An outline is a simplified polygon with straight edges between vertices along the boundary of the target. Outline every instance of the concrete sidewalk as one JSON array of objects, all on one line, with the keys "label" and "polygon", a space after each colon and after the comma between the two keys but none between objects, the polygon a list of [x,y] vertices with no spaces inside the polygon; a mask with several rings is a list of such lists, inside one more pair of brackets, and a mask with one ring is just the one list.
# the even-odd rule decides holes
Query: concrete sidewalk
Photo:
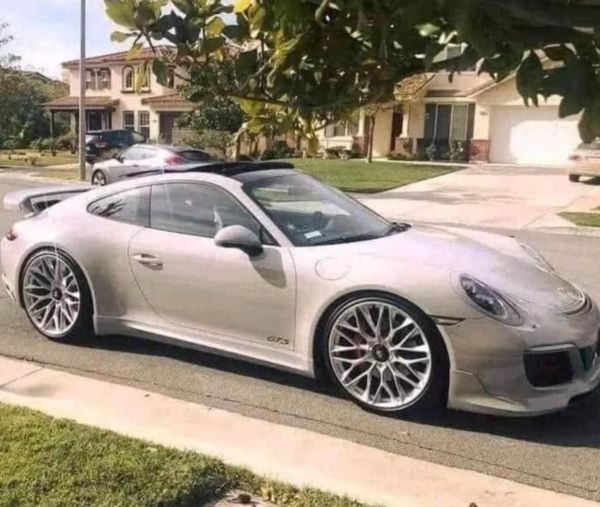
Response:
[{"label": "concrete sidewalk", "polygon": [[384,216],[393,219],[433,223],[449,223],[470,226],[509,229],[568,230],[577,231],[577,226],[557,215],[563,211],[586,211],[600,205],[600,183],[589,181],[578,183],[569,182],[564,169],[485,165],[472,167],[446,175],[419,182],[379,194],[360,197],[361,201]]},{"label": "concrete sidewalk", "polygon": [[258,473],[301,486],[310,486],[349,496],[366,502],[403,507],[466,507],[473,503],[481,507],[590,507],[596,503],[543,490],[474,472],[456,469],[409,458],[304,430],[263,421],[129,387],[96,380],[46,368],[40,365],[0,357],[0,402],[30,407],[57,417],[62,417],[173,447],[193,450],[219,457],[228,463],[245,466]]}]

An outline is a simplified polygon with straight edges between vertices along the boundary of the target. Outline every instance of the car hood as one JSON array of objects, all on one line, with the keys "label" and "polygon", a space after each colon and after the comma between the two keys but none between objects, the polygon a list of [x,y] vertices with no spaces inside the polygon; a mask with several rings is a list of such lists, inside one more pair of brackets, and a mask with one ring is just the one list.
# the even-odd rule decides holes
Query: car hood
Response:
[{"label": "car hood", "polygon": [[457,292],[463,293],[458,284],[458,277],[462,274],[469,275],[489,285],[518,305],[525,307],[540,307],[559,312],[573,312],[583,305],[586,297],[578,288],[555,273],[545,268],[513,238],[483,232],[451,227],[428,227],[418,226],[404,232],[375,240],[342,245],[354,259],[353,265],[358,268],[365,258],[382,263],[401,263],[411,266],[426,266],[434,270],[440,270],[450,277]]}]

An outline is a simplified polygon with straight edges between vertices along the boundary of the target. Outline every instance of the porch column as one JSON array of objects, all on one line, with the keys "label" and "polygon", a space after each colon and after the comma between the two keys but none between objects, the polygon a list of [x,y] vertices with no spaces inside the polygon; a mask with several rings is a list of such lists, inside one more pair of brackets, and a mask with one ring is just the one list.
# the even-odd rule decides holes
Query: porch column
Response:
[{"label": "porch column", "polygon": [[55,115],[54,111],[51,110],[50,113],[50,138],[53,139],[54,139],[55,122],[54,113]]}]

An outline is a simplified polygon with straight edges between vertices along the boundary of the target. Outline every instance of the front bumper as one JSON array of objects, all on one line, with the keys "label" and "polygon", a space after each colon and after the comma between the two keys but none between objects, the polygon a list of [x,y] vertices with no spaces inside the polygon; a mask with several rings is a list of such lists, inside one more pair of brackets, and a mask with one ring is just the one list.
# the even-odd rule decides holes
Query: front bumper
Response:
[{"label": "front bumper", "polygon": [[546,316],[537,327],[525,328],[509,328],[487,318],[465,321],[454,326],[447,326],[441,329],[452,349],[452,366],[448,404],[449,408],[496,415],[519,416],[539,415],[565,409],[573,402],[593,391],[600,385],[600,312],[593,304],[590,309],[580,315],[567,316],[561,315]]}]

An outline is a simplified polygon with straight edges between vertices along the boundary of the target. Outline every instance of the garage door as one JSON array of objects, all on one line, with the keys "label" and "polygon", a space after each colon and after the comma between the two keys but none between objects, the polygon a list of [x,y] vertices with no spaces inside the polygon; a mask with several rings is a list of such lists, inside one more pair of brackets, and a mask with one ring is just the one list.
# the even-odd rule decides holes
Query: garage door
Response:
[{"label": "garage door", "polygon": [[580,142],[577,126],[578,121],[577,117],[562,120],[558,118],[558,108],[549,106],[513,107],[503,106],[492,108],[491,114],[490,137],[490,161],[498,163],[511,163],[535,165],[563,165],[567,160],[570,153]]}]

